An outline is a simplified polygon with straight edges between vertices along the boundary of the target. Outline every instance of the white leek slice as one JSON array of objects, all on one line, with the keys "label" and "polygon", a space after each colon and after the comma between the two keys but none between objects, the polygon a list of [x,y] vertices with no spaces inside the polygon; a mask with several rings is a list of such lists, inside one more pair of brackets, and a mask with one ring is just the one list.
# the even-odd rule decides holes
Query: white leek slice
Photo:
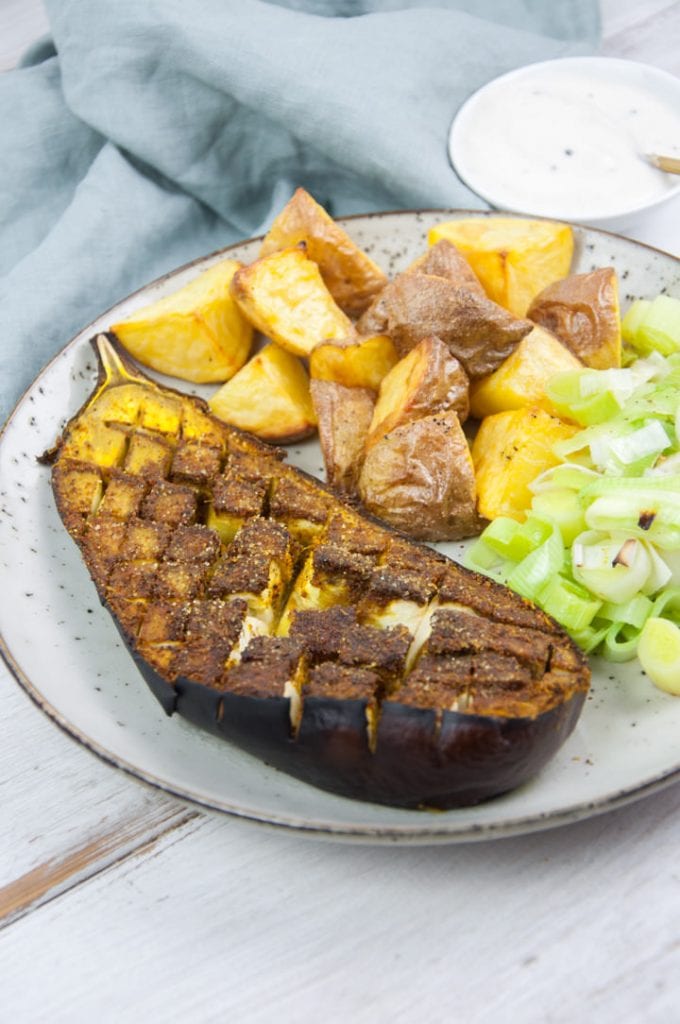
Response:
[{"label": "white leek slice", "polygon": [[602,600],[620,603],[630,600],[643,589],[649,578],[652,570],[650,555],[645,545],[636,538],[621,536],[604,536],[594,531],[586,531],[575,540],[572,549],[572,571],[575,579]]},{"label": "white leek slice", "polygon": [[643,668],[652,682],[660,689],[672,695],[680,696],[680,627],[666,618],[648,618],[641,632],[638,645],[638,657]]},{"label": "white leek slice", "polygon": [[624,465],[629,465],[649,455],[660,454],[671,445],[669,437],[660,421],[654,419],[653,421],[625,436],[609,441],[609,451]]}]

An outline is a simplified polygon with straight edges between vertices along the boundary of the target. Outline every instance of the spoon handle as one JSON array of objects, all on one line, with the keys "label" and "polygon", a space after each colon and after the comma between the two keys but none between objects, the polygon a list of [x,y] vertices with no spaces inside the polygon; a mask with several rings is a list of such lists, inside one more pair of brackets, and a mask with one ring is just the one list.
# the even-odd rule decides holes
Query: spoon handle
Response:
[{"label": "spoon handle", "polygon": [[668,173],[676,174],[680,174],[680,159],[656,154],[647,154],[647,160],[657,168]]}]

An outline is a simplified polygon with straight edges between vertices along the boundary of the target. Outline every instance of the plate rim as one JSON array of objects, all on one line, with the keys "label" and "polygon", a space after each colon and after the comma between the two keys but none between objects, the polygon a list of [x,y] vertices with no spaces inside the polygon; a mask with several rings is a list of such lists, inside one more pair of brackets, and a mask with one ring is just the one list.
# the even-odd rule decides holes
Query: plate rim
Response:
[{"label": "plate rim", "polygon": [[[209,800],[185,787],[176,787],[167,781],[135,765],[92,739],[48,701],[19,665],[4,634],[0,632],[0,654],[11,675],[39,709],[70,738],[102,761],[153,790],[159,791],[201,811],[232,817],[270,828],[337,841],[414,845],[455,844],[517,836],[559,827],[614,810],[666,788],[680,780],[680,764],[649,779],[641,785],[631,785],[595,800],[582,801],[555,811],[542,811],[501,822],[469,823],[457,827],[451,817],[438,828],[428,815],[422,826],[416,823],[381,826],[340,824],[268,811],[264,814],[215,797]],[[4,443],[7,432],[20,409],[54,364],[70,349],[87,342],[95,324],[125,302],[200,264],[205,263],[244,245],[261,240],[265,236],[260,235],[240,240],[193,259],[153,279],[114,303],[77,332],[52,356],[18,398],[0,431],[0,448]],[[497,211],[434,207],[377,211],[336,218],[339,223],[380,218],[397,215],[407,217],[422,215],[463,216],[497,216]],[[662,249],[605,229],[572,223],[574,229],[605,235],[660,255],[680,265],[680,258]],[[509,212],[502,216],[521,217],[526,215]],[[532,217],[537,220],[555,220],[555,218]]]}]

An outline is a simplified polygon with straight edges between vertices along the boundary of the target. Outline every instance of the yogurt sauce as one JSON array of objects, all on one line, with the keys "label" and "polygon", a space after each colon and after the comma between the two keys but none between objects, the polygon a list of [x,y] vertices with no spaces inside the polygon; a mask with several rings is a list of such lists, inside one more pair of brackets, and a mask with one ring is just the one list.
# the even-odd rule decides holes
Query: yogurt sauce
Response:
[{"label": "yogurt sauce", "polygon": [[680,157],[680,81],[657,71],[657,76],[677,82],[675,98],[668,82],[663,81],[664,90],[645,66],[601,58],[578,58],[533,65],[492,82],[469,100],[453,123],[450,141],[451,159],[460,176],[478,194],[501,209],[576,220],[601,219],[660,200],[679,187],[680,179],[652,167],[643,157],[647,152]]}]

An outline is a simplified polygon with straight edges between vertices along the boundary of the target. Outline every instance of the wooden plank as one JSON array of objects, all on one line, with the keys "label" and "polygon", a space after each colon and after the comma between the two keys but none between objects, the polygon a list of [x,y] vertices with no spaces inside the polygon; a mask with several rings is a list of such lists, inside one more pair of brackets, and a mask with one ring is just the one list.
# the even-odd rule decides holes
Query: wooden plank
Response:
[{"label": "wooden plank", "polygon": [[52,885],[58,892],[122,856],[134,846],[142,845],[184,819],[188,811],[183,804],[144,786],[104,763],[67,736],[41,713],[9,675],[4,666],[0,665],[0,750],[3,756],[0,783],[0,918],[50,897]]},{"label": "wooden plank", "polygon": [[680,75],[680,1],[660,3],[648,0],[635,5],[617,4],[615,0],[607,0],[604,13],[609,15],[604,20],[603,44],[601,48],[601,55],[635,60],[651,64],[676,75]]},{"label": "wooden plank", "polygon": [[674,7],[678,7],[678,0],[600,0],[603,39],[609,44],[616,46],[615,40],[623,35],[627,30],[631,30],[631,39],[635,38],[635,30],[641,23],[646,22],[655,25],[655,19],[657,15]]},{"label": "wooden plank", "polygon": [[327,1024],[356,1024],[473,1021],[477,1024],[514,1020],[527,1024],[591,1021],[606,1024],[637,1020],[653,1024],[675,1020],[680,922],[677,868],[680,786],[627,809],[553,832],[468,847],[404,849],[331,844],[263,830],[241,822],[204,817],[190,828],[163,835],[152,849],[130,857],[0,932],[0,970],[4,1005],[21,1021],[143,1020],[175,1022],[235,1019],[241,1024],[322,1020]]},{"label": "wooden plank", "polygon": [[123,859],[134,851],[151,850],[159,838],[185,826],[200,816],[197,812],[185,809],[173,802],[164,802],[159,806],[150,808],[145,812],[128,813],[108,831],[100,831],[93,839],[44,862],[26,872],[0,889],[0,929],[24,914]]}]

